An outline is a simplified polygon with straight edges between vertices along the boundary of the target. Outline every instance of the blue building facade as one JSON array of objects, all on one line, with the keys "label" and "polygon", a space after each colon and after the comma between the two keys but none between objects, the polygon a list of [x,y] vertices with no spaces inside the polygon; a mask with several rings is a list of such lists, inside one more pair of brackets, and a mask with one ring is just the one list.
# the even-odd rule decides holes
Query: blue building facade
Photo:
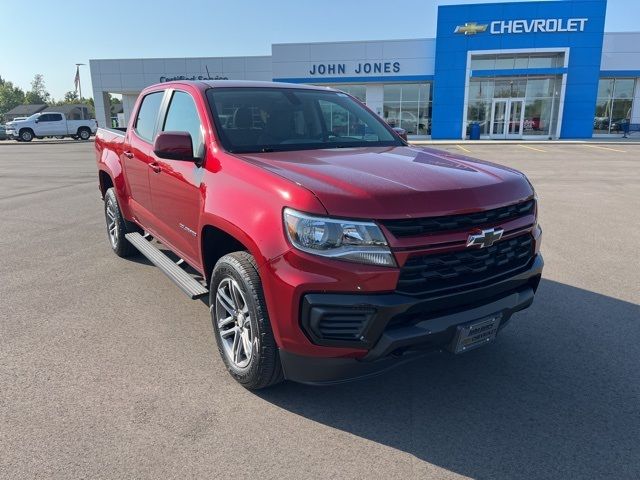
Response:
[{"label": "blue building facade", "polygon": [[[594,111],[598,94],[606,8],[606,0],[567,1],[448,6],[439,7],[437,28],[433,102],[432,138],[460,138],[466,133],[461,130],[467,118],[483,123],[482,133],[491,137],[517,138],[543,131],[543,135],[551,137],[590,138],[593,133]],[[477,101],[470,86],[484,81],[487,89],[493,87],[493,96],[480,95],[481,101]],[[471,116],[468,109],[484,107],[484,111]]]}]

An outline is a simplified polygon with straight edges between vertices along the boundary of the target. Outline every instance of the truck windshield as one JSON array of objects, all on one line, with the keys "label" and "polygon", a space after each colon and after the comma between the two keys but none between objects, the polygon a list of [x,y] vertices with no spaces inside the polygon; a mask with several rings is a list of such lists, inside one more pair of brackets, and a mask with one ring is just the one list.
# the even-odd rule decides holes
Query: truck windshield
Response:
[{"label": "truck windshield", "polygon": [[308,89],[244,87],[218,87],[207,90],[207,96],[221,142],[227,151],[238,153],[248,153],[292,150],[402,145],[402,141],[398,139],[382,121],[345,93]]}]

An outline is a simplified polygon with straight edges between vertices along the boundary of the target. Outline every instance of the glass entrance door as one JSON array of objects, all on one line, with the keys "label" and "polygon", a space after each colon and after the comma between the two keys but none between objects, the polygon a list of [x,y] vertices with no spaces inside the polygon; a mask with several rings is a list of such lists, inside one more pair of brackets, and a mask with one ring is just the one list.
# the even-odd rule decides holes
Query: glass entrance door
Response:
[{"label": "glass entrance door", "polygon": [[519,98],[492,99],[492,108],[490,137],[497,139],[518,139],[522,138],[524,114],[524,99]]},{"label": "glass entrance door", "polygon": [[509,99],[508,109],[509,115],[506,134],[506,138],[511,138],[520,139],[522,138],[524,115],[524,99]]},{"label": "glass entrance door", "polygon": [[506,138],[506,116],[508,100],[506,99],[493,99],[492,104],[491,126],[490,133],[491,138],[495,138],[502,139]]}]

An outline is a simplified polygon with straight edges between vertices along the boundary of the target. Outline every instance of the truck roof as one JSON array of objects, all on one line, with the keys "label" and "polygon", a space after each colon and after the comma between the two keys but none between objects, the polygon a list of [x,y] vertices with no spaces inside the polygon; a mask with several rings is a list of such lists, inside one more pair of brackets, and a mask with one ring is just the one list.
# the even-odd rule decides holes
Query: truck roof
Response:
[{"label": "truck roof", "polygon": [[214,80],[212,81],[204,81],[204,83],[211,87],[247,87],[278,88],[292,88],[318,90],[327,90],[329,87],[293,83],[279,82],[259,81],[237,80]]},{"label": "truck roof", "polygon": [[274,88],[290,88],[316,90],[334,90],[329,87],[304,84],[263,81],[236,80],[176,80],[154,85],[151,87],[156,87],[160,85],[167,87],[174,85],[183,85],[188,84],[196,86],[202,89],[207,88],[233,87]]}]

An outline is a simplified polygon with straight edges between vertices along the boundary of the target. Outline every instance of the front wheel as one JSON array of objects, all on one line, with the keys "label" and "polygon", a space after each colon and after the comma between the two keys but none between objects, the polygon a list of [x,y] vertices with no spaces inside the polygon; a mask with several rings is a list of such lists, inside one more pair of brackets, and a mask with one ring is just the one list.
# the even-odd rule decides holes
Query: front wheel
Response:
[{"label": "front wheel", "polygon": [[247,389],[260,389],[279,383],[284,379],[277,346],[273,335],[255,259],[248,252],[240,251],[223,256],[217,263],[212,274],[210,290],[210,307],[214,331],[219,351],[227,369],[233,378]]},{"label": "front wheel", "polygon": [[32,131],[26,129],[20,132],[20,140],[25,142],[29,142],[33,140],[34,136]]}]

